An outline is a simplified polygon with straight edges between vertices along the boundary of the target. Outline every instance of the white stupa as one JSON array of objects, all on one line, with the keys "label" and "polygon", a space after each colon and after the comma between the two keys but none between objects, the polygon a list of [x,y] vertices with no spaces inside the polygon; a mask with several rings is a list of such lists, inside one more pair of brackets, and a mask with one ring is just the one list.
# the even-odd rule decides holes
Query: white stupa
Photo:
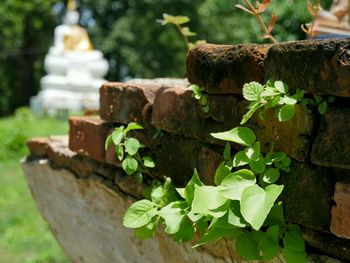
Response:
[{"label": "white stupa", "polygon": [[67,10],[63,24],[56,27],[54,34],[54,46],[50,48],[45,60],[45,70],[49,73],[41,79],[41,91],[38,96],[31,99],[31,106],[34,112],[39,114],[43,113],[54,114],[60,110],[68,110],[99,109],[99,88],[106,80],[102,78],[107,74],[109,67],[107,62],[100,51],[94,50],[88,35],[84,28],[78,26],[79,18],[79,14],[76,10],[76,4],[74,0],[68,0]]}]

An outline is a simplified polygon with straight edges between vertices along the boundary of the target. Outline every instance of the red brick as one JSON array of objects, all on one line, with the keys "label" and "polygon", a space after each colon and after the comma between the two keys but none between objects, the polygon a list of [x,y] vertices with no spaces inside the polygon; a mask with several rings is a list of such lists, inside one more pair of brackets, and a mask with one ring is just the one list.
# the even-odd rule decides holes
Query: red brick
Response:
[{"label": "red brick", "polygon": [[126,82],[127,84],[140,85],[144,85],[157,86],[157,85],[160,87],[164,86],[165,87],[187,87],[189,84],[188,80],[185,78],[186,79],[172,78],[162,78],[148,79],[144,79],[134,78],[136,79],[132,79]]},{"label": "red brick", "polygon": [[315,40],[304,41],[288,42],[275,45],[269,49],[264,66],[266,74],[266,79],[270,78],[284,81],[290,86],[291,90],[295,90],[296,88],[303,89],[308,93],[312,94],[327,95],[332,95],[344,97],[350,97],[350,59],[349,55],[350,43],[348,38],[342,39],[334,39],[313,41]]},{"label": "red brick", "polygon": [[155,93],[158,89],[160,85],[146,85],[119,83],[107,83],[100,88],[100,115],[101,119],[110,122],[125,124],[132,122],[136,122],[142,125],[149,126],[151,117],[151,110]]},{"label": "red brick", "polygon": [[331,232],[335,235],[342,238],[350,239],[350,184],[342,183],[343,182],[338,182],[335,187],[334,200],[337,206],[333,206],[332,211],[331,228]]},{"label": "red brick", "polygon": [[313,145],[312,150],[311,158],[313,163],[321,166],[342,168],[346,169],[350,169],[350,108],[340,108],[338,109],[330,109],[324,117],[319,130],[315,141]]},{"label": "red brick", "polygon": [[241,94],[243,85],[248,82],[255,81],[262,83],[264,80],[264,59],[271,45],[258,45],[254,44],[244,45],[237,45],[233,46],[229,45],[221,45],[205,44],[191,50],[188,55],[186,63],[187,67],[187,76],[190,83],[202,86],[208,93],[219,94],[227,94],[232,93],[237,94]]},{"label": "red brick", "polygon": [[331,193],[333,185],[333,175],[321,168],[307,164],[294,161],[291,167],[290,173],[284,174],[280,178],[279,183],[283,184],[284,188],[281,199],[283,200],[284,213],[286,220],[291,223],[295,223],[317,230],[327,232],[329,229],[331,218],[330,219],[331,203]]},{"label": "red brick", "polygon": [[274,109],[266,112],[266,116],[264,120],[262,120],[257,116],[254,117],[252,127],[255,131],[258,140],[262,142],[262,150],[267,153],[270,149],[272,141],[274,144],[274,149],[277,151],[282,151],[286,153],[291,157],[299,161],[304,162],[309,158],[312,134],[314,129],[314,117],[311,111],[305,107],[300,105],[296,105],[296,109],[295,116],[290,120],[286,122],[279,122],[276,117]]},{"label": "red brick", "polygon": [[31,155],[39,157],[46,156],[47,154],[47,150],[48,146],[49,138],[39,137],[36,137],[28,139],[26,143],[28,148],[29,148]]},{"label": "red brick", "polygon": [[69,120],[70,127],[69,138],[69,148],[73,151],[77,152],[78,154],[83,155],[100,162],[105,162],[105,151],[104,147],[106,138],[108,133],[113,126],[112,124],[104,122],[98,117],[88,117],[70,117]]},{"label": "red brick", "polygon": [[213,138],[209,133],[223,131],[229,129],[239,124],[241,117],[238,104],[238,99],[233,96],[209,96],[210,110],[207,114],[203,112],[199,103],[193,96],[193,92],[191,90],[184,88],[161,88],[157,93],[154,103],[152,120],[155,127],[160,128],[168,132],[178,134],[182,134],[188,137],[194,138],[204,142],[223,144],[223,143]]}]

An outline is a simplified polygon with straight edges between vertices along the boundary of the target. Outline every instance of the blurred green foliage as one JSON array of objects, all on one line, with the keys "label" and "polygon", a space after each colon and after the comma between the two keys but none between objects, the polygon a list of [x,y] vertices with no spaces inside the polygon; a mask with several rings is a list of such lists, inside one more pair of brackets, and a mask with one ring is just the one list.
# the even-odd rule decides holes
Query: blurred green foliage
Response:
[{"label": "blurred green foliage", "polygon": [[64,134],[68,133],[68,125],[67,121],[59,120],[47,117],[45,118],[38,118],[34,116],[30,109],[22,107],[16,110],[14,116],[0,119],[0,162],[19,159],[28,154],[28,150],[26,146],[26,140],[31,137],[36,136],[44,136]]},{"label": "blurred green foliage", "polygon": [[52,235],[47,225],[40,215],[32,198],[24,178],[18,159],[14,160],[0,161],[0,169],[1,171],[0,182],[0,263],[66,263],[70,262],[61,249]]},{"label": "blurred green foliage", "polygon": [[[87,27],[96,48],[102,51],[110,63],[111,69],[107,79],[114,81],[123,80],[127,77],[142,77],[146,78],[163,77],[185,77],[185,63],[186,50],[176,29],[171,27],[162,27],[156,20],[162,18],[163,13],[188,16],[191,20],[188,26],[194,31],[198,33],[198,39],[203,39],[210,43],[231,44],[246,43],[250,42],[261,43],[267,40],[260,38],[261,32],[259,26],[253,17],[235,8],[234,5],[243,1],[239,0],[98,0],[80,0],[78,2],[82,25]],[[43,59],[53,38],[53,29],[59,22],[64,12],[64,0],[33,0],[29,1],[17,0],[3,0],[0,6],[0,79],[0,115],[6,114],[18,107],[27,104],[30,97],[38,91],[40,78],[43,74]],[[278,18],[277,23],[273,32],[278,41],[286,41],[306,38],[299,25],[311,21],[311,16],[308,14],[306,0],[273,0],[269,12],[275,12]],[[328,8],[332,0],[321,0],[323,7]],[[265,19],[269,19],[268,12]]]},{"label": "blurred green foliage", "polygon": [[35,118],[28,108],[22,108],[17,110],[14,116],[0,119],[0,209],[0,263],[68,263],[69,261],[53,237],[49,230],[47,225],[38,212],[25,181],[20,165],[20,159],[29,152],[26,147],[25,142],[29,137],[67,134],[68,130],[68,122],[51,118]]}]

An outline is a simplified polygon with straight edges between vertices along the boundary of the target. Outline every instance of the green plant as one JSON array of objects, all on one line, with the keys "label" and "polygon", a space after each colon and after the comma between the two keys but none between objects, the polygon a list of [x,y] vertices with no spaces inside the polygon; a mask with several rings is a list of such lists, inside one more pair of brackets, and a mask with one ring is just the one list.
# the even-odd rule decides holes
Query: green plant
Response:
[{"label": "green plant", "polygon": [[305,92],[302,90],[297,89],[296,93],[293,97],[299,101],[301,105],[307,106],[308,105],[317,107],[318,111],[321,115],[324,115],[326,113],[328,109],[329,103],[333,103],[335,101],[335,97],[331,96],[327,97],[326,99],[322,97],[317,95],[313,95],[312,98],[305,98]]},{"label": "green plant", "polygon": [[262,85],[256,82],[252,82],[248,83],[243,86],[243,95],[246,100],[251,102],[248,107],[249,111],[242,117],[241,125],[247,122],[256,111],[260,110],[259,117],[263,119],[266,111],[271,108],[275,108],[276,115],[279,121],[287,121],[294,117],[295,109],[294,105],[297,103],[297,99],[290,95],[288,85],[282,81],[278,81],[268,80],[266,84]]},{"label": "green plant", "polygon": [[182,36],[184,42],[187,49],[188,50],[189,50],[205,42],[204,40],[199,40],[195,42],[191,42],[188,38],[197,35],[197,33],[193,32],[187,27],[181,26],[191,21],[190,20],[187,16],[174,16],[164,13],[163,15],[163,19],[156,20],[163,25],[172,24],[174,25]]},{"label": "green plant", "polygon": [[115,152],[118,159],[121,163],[123,169],[127,175],[131,175],[135,176],[138,181],[142,182],[143,178],[143,174],[147,174],[151,177],[153,177],[149,170],[151,168],[155,168],[155,163],[153,159],[149,156],[145,156],[141,157],[139,150],[144,147],[139,141],[138,139],[128,137],[128,132],[135,130],[143,129],[143,127],[137,123],[131,122],[126,128],[122,126],[115,128],[113,132],[107,137],[105,145],[105,149],[107,150],[109,146],[113,143],[115,147]]},{"label": "green plant", "polygon": [[189,85],[191,86],[187,87],[193,91],[194,98],[197,99],[202,107],[203,112],[208,113],[210,109],[209,106],[209,100],[208,96],[204,93],[204,89],[201,87],[197,85]]},{"label": "green plant", "polygon": [[[301,263],[306,262],[305,244],[301,236],[298,226],[286,223],[284,218],[282,204],[278,200],[284,186],[275,184],[279,178],[281,170],[288,173],[291,160],[284,152],[274,152],[272,147],[270,153],[264,154],[260,151],[260,143],[251,129],[247,127],[237,127],[228,131],[210,134],[215,138],[240,145],[243,149],[232,156],[230,143],[226,143],[223,155],[224,160],[217,169],[214,177],[215,185],[203,185],[195,169],[193,176],[184,188],[175,188],[167,177],[163,185],[155,183],[146,199],[135,202],[125,213],[123,221],[124,226],[135,229],[135,235],[143,239],[155,236],[157,224],[165,225],[165,232],[172,235],[174,240],[181,243],[191,240],[197,232],[201,237],[193,247],[197,247],[206,243],[222,239],[231,238],[236,240],[235,247],[238,253],[247,260],[270,260],[276,257],[281,250],[287,263]],[[273,82],[269,81],[265,86],[254,82],[245,85],[243,89],[244,97],[251,102],[250,109],[244,117],[244,123],[259,109],[277,108],[277,116],[280,121],[290,120],[295,112],[294,108],[297,100],[289,96],[286,84],[280,81]],[[287,104],[289,109],[283,109]]]}]

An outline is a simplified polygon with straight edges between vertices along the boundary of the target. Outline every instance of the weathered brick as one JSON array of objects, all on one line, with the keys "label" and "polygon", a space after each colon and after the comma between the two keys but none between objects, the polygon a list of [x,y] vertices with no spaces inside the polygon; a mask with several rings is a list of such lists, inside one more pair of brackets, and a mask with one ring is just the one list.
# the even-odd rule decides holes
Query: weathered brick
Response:
[{"label": "weathered brick", "polygon": [[266,79],[271,78],[285,81],[290,87],[292,91],[297,88],[304,89],[307,93],[325,95],[332,95],[346,97],[350,97],[350,55],[349,57],[350,42],[348,38],[342,39],[320,40],[316,41],[312,40],[306,41],[288,42],[275,45],[269,49],[264,66],[266,74]]},{"label": "weathered brick", "polygon": [[272,141],[274,144],[274,149],[277,151],[282,151],[286,153],[291,157],[302,162],[306,161],[309,156],[311,145],[310,141],[314,128],[314,117],[311,111],[304,106],[296,105],[296,109],[295,116],[290,120],[286,122],[279,122],[275,115],[275,110],[269,110],[266,112],[264,120],[262,120],[257,116],[255,116],[252,122],[252,127],[256,134],[258,140],[262,142],[262,150],[266,152],[269,151]]},{"label": "weathered brick", "polygon": [[27,147],[28,147],[31,154],[32,155],[38,157],[42,157],[47,155],[47,150],[48,146],[49,138],[39,137],[33,137],[35,138],[31,138],[26,141]]},{"label": "weathered brick", "polygon": [[345,239],[335,237],[335,236],[329,233],[322,232],[311,229],[305,227],[301,227],[302,234],[304,239],[310,248],[313,248],[320,253],[333,257],[337,259],[342,260],[342,262],[335,260],[329,260],[331,259],[324,260],[315,258],[315,260],[309,262],[322,263],[336,263],[349,262],[350,254],[350,241]]},{"label": "weathered brick", "polygon": [[165,78],[145,79],[135,78],[130,80],[129,80],[125,83],[129,84],[140,85],[146,85],[157,86],[157,85],[160,87],[164,86],[167,87],[187,87],[189,84],[188,80],[185,78],[186,79],[174,78]]},{"label": "weathered brick", "polygon": [[104,147],[106,138],[108,133],[113,126],[109,123],[104,122],[98,117],[88,117],[70,117],[69,120],[70,129],[69,136],[69,148],[73,151],[77,152],[78,154],[86,156],[100,162],[105,162],[105,151]]},{"label": "weathered brick", "polygon": [[193,96],[193,92],[191,90],[184,88],[162,88],[157,92],[153,107],[153,125],[168,132],[179,134],[184,134],[185,136],[197,139],[203,142],[216,143],[223,144],[209,135],[211,134],[209,133],[223,131],[229,129],[239,124],[241,117],[238,104],[238,99],[233,96],[209,96],[210,110],[207,114],[203,112],[199,103]]},{"label": "weathered brick", "polygon": [[142,125],[149,126],[150,121],[155,91],[156,92],[160,86],[158,85],[147,85],[119,83],[107,83],[100,88],[100,115],[101,119],[110,122],[126,124],[130,122],[137,122]]},{"label": "weathered brick", "polygon": [[334,200],[337,206],[333,206],[332,209],[331,232],[335,235],[342,238],[350,239],[350,184],[341,182],[335,184]]},{"label": "weathered brick", "polygon": [[237,45],[233,46],[229,45],[221,45],[205,44],[191,50],[188,55],[186,63],[187,67],[187,76],[190,83],[202,86],[208,93],[219,94],[227,94],[232,93],[241,95],[243,84],[248,82],[255,81],[262,83],[264,79],[264,59],[271,45],[257,45],[253,44],[243,45]]},{"label": "weathered brick", "polygon": [[313,144],[311,157],[313,163],[322,166],[342,168],[346,169],[350,169],[350,108],[335,108],[329,110],[324,117],[319,130],[315,141]]},{"label": "weathered brick", "polygon": [[317,167],[301,163],[294,162],[291,168],[291,172],[282,176],[279,182],[285,185],[282,195],[283,204],[285,213],[286,220],[290,222],[295,223],[321,231],[329,231],[330,221],[331,201],[332,183],[331,176],[327,174],[327,170]]}]

